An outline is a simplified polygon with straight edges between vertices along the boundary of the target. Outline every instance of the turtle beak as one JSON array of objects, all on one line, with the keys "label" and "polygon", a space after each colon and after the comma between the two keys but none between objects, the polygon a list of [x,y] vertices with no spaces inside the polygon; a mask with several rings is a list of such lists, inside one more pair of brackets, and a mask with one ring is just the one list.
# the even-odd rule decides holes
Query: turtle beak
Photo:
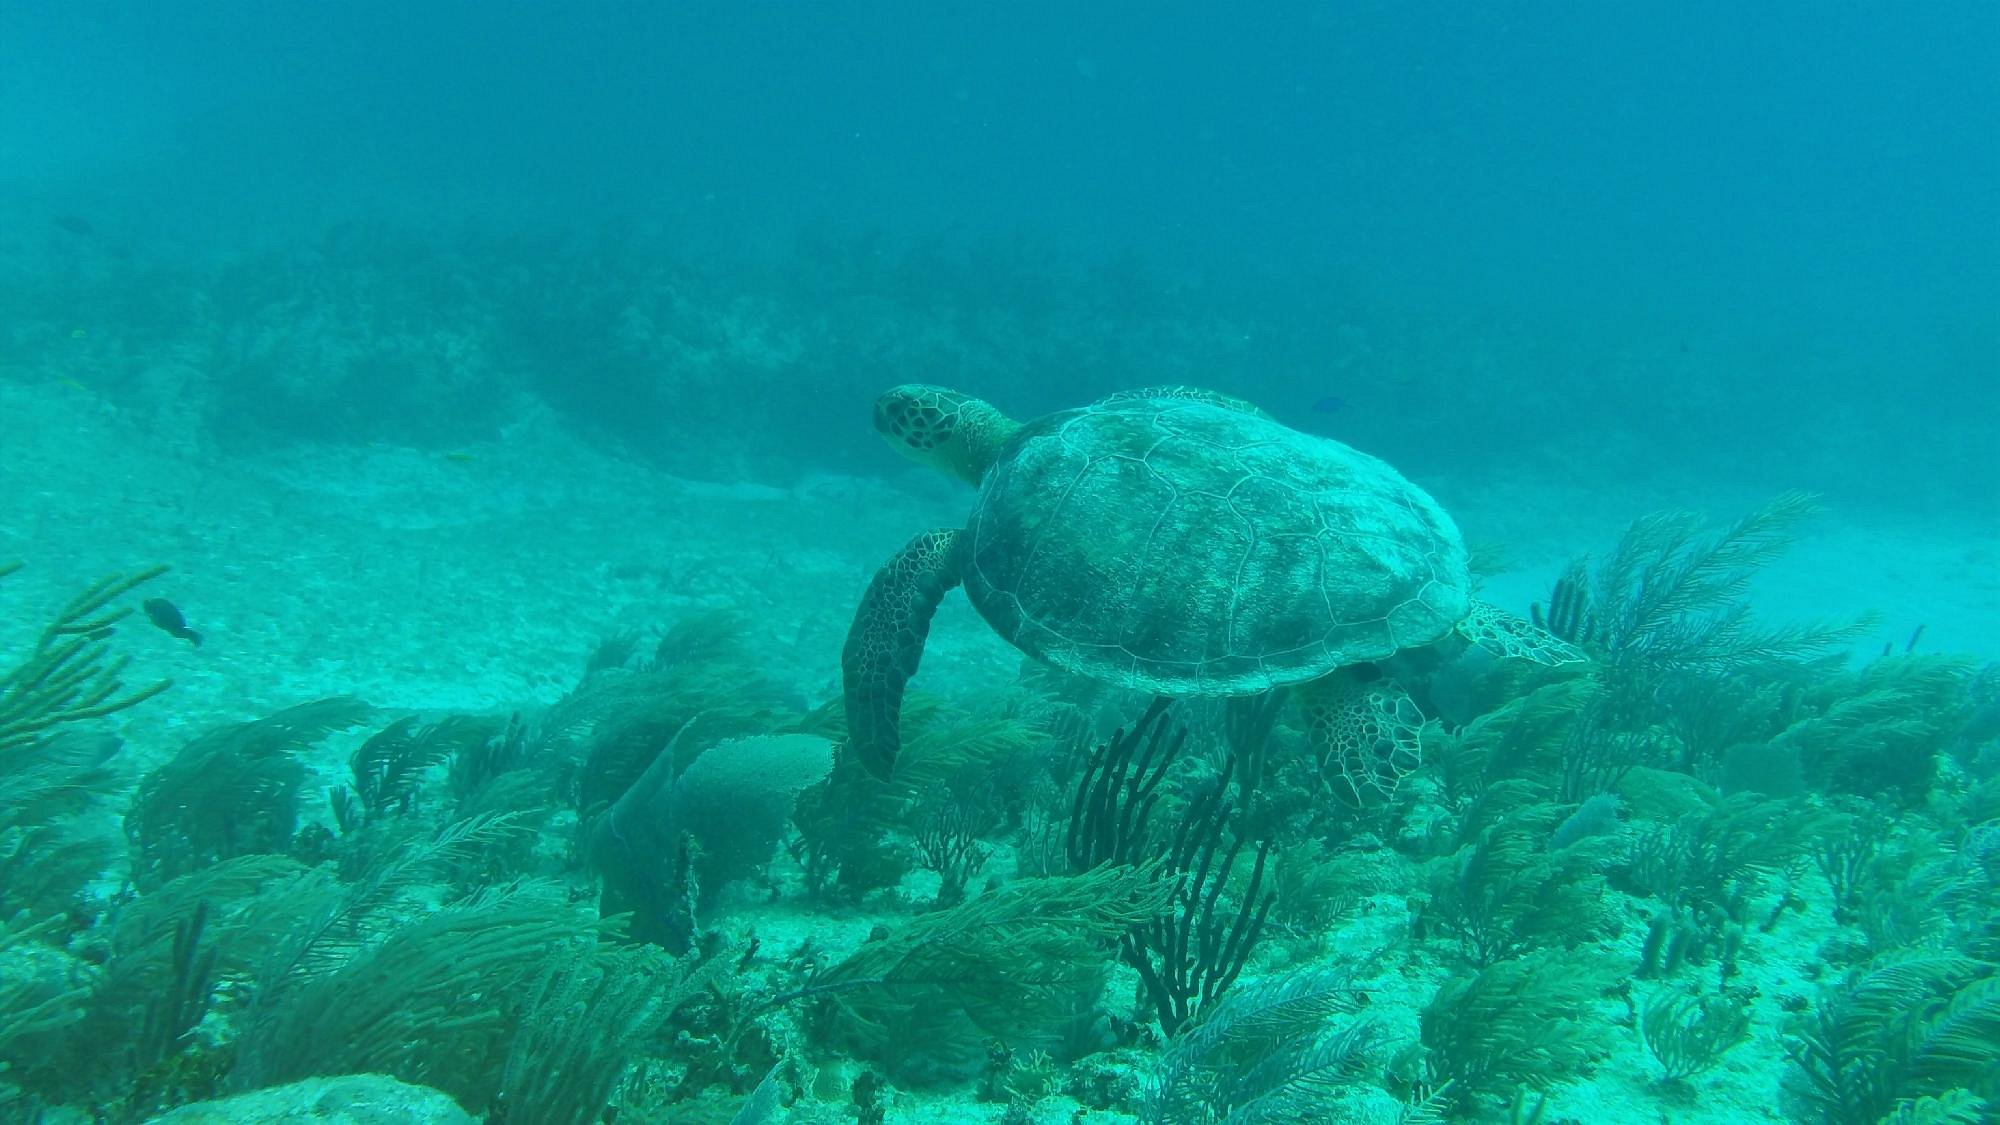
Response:
[{"label": "turtle beak", "polygon": [[895,397],[895,391],[890,391],[878,396],[873,405],[873,422],[875,430],[887,440],[896,441],[897,435],[891,422],[892,414],[892,403]]}]

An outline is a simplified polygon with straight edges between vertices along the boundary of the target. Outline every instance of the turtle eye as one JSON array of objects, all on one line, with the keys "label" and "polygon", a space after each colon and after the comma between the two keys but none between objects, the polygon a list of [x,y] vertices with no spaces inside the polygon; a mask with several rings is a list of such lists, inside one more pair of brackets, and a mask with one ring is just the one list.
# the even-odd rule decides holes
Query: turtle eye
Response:
[{"label": "turtle eye", "polygon": [[898,441],[910,442],[922,425],[921,416],[902,400],[885,398],[876,404],[876,426],[879,432]]}]

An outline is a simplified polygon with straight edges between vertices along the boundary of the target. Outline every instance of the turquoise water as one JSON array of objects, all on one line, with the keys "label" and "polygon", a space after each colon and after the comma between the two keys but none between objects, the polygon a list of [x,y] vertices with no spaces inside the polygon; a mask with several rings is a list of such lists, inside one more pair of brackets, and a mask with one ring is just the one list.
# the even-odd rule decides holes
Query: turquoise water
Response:
[{"label": "turquoise water", "polygon": [[[0,565],[0,754],[0,1121],[270,1120],[313,1103],[337,1120],[902,1121],[1979,1121],[2000,1119],[2000,94],[2000,16],[1991,5],[1267,5],[1245,14],[1188,6],[56,5],[0,7]],[[992,406],[924,422],[956,481],[874,403],[901,384],[945,385]],[[1251,657],[1286,683],[1281,696],[1223,699],[1218,670]],[[1229,397],[1140,399],[1050,420],[1118,393],[1170,385]],[[1503,624],[1462,627],[1474,596]]]}]

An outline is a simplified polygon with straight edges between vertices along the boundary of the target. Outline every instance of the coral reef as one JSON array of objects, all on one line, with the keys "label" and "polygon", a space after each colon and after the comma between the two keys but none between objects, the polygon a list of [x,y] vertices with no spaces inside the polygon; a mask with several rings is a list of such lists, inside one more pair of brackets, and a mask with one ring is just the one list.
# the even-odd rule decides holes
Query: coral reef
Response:
[{"label": "coral reef", "polygon": [[347,696],[312,700],[190,734],[150,729],[144,769],[122,754],[115,721],[171,707],[165,685],[128,686],[122,606],[157,570],[102,582],[51,614],[0,681],[0,1116],[87,1113],[107,1122],[244,1119],[309,1104],[360,1114],[359,1090],[381,1090],[408,1114],[574,1125],[604,1120],[895,1121],[920,1112],[999,1122],[1089,1117],[1152,1122],[1582,1120],[1608,1095],[1675,1116],[1728,1091],[1810,1122],[1978,1121],[2000,1102],[2000,727],[1993,670],[1921,651],[1835,661],[1828,633],[1764,629],[1740,601],[1744,580],[1807,512],[1793,497],[1717,533],[1678,515],[1640,521],[1605,566],[1566,573],[1542,618],[1594,654],[1585,665],[1533,670],[1447,651],[1397,671],[1428,711],[1426,763],[1389,797],[1357,811],[1331,799],[1297,711],[1278,695],[1236,701],[1144,700],[1032,668],[1012,683],[909,697],[896,779],[879,781],[845,753],[838,701],[816,708],[774,678],[738,614],[689,611],[650,645],[628,632],[598,645],[562,699],[502,713],[384,712]]}]

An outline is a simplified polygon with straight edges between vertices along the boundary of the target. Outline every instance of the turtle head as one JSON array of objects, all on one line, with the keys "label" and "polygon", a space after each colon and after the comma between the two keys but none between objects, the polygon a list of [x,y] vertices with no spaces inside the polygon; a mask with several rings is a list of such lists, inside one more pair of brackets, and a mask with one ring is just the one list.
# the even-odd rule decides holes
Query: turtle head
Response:
[{"label": "turtle head", "polygon": [[1020,426],[992,405],[974,397],[945,388],[921,384],[904,384],[888,390],[875,401],[874,417],[876,429],[894,447],[909,458],[976,486],[997,458],[1000,448]]}]

